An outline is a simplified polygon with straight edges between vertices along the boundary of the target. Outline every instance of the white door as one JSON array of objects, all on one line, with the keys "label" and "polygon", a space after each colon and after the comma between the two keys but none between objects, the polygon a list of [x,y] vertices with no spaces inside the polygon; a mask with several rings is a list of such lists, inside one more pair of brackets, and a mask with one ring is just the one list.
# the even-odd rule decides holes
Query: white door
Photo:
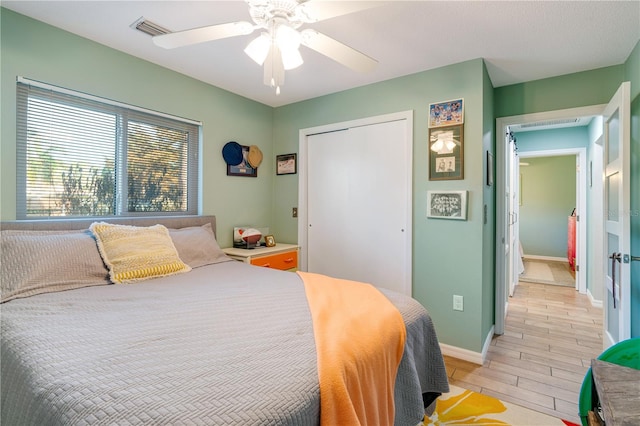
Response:
[{"label": "white door", "polygon": [[507,310],[507,301],[510,293],[513,274],[512,243],[512,190],[513,186],[511,165],[514,158],[515,147],[510,128],[506,125],[504,128],[503,141],[497,140],[497,146],[504,146],[504,151],[497,149],[497,164],[496,173],[498,177],[496,188],[496,193],[498,198],[496,203],[497,211],[502,211],[505,215],[499,215],[496,220],[496,284],[495,301],[496,305],[494,334],[503,334]]},{"label": "white door", "polygon": [[510,166],[510,183],[508,188],[509,206],[508,238],[509,244],[508,252],[509,262],[508,278],[509,288],[509,297],[514,295],[515,287],[518,283],[520,273],[524,271],[521,267],[522,261],[520,250],[519,233],[519,186],[520,182],[519,173],[519,161],[514,138],[509,136]]},{"label": "white door", "polygon": [[604,179],[603,188],[604,192],[605,248],[605,299],[603,304],[604,310],[604,349],[630,337],[630,267],[629,263],[630,243],[630,184],[629,180],[630,170],[630,82],[624,82],[605,109],[604,116],[604,145],[603,149],[604,161]]},{"label": "white door", "polygon": [[407,126],[406,119],[349,128],[344,130],[308,136],[306,149],[307,161],[307,270],[335,277],[366,282],[406,294],[411,295],[411,255],[410,216],[411,166],[408,162]]}]

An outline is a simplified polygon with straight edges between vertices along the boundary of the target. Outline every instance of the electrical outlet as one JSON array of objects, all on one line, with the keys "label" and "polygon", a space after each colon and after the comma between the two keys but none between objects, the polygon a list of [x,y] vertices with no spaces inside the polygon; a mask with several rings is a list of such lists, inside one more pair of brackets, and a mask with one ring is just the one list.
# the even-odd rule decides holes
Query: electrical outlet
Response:
[{"label": "electrical outlet", "polygon": [[297,207],[293,207],[292,210],[292,216],[293,218],[297,218],[298,216],[298,211]]},{"label": "electrical outlet", "polygon": [[463,311],[463,296],[459,295],[453,295],[453,310],[459,311]]}]

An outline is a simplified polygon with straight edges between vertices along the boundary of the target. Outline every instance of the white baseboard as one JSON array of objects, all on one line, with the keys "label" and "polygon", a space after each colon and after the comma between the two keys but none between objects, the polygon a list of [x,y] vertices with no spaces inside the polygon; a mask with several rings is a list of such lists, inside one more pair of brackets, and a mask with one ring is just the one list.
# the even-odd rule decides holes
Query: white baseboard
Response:
[{"label": "white baseboard", "polygon": [[476,352],[466,349],[441,343],[440,342],[440,347],[443,354],[448,356],[470,362],[479,365],[483,365],[494,334],[494,327],[492,326],[485,340],[481,353]]},{"label": "white baseboard", "polygon": [[591,304],[593,307],[602,308],[603,306],[603,301],[601,300],[595,299],[589,289],[587,289],[587,295]]},{"label": "white baseboard", "polygon": [[554,261],[563,262],[569,263],[568,262],[567,258],[561,257],[544,256],[536,255],[528,255],[527,254],[523,255],[524,260],[525,259],[540,260]]}]

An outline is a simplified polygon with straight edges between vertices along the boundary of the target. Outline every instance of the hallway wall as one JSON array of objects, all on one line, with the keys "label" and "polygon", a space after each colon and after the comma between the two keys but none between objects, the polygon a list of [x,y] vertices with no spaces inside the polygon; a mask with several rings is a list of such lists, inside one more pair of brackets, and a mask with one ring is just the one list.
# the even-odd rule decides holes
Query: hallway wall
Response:
[{"label": "hallway wall", "polygon": [[576,174],[575,170],[576,155],[561,156],[529,158],[521,159],[530,165],[520,167],[521,184],[520,201],[520,240],[525,255],[531,255],[562,258],[567,259],[567,243],[568,217],[576,205]]}]

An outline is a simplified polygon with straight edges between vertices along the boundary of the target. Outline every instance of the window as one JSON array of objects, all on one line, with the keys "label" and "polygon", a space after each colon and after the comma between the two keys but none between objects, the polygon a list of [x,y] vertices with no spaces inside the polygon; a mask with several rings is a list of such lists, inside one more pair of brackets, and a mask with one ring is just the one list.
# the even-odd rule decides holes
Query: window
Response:
[{"label": "window", "polygon": [[196,214],[198,206],[198,151],[201,123],[167,115],[20,78],[17,87],[17,218],[22,219],[85,216]]}]

